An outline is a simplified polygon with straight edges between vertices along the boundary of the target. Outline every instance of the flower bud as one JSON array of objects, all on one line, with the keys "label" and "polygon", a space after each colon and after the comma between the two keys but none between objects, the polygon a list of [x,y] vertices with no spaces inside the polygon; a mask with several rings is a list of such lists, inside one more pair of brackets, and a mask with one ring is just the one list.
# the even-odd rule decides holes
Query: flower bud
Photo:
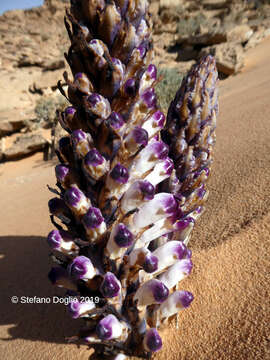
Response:
[{"label": "flower bud", "polygon": [[140,82],[139,91],[140,95],[145,90],[151,87],[156,80],[157,78],[157,69],[155,65],[151,64],[150,64],[142,76]]},{"label": "flower bud", "polygon": [[110,314],[105,317],[97,324],[96,331],[98,337],[103,340],[109,340],[113,339],[118,338],[121,336],[124,329],[124,327],[121,323],[114,315]]},{"label": "flower bud", "polygon": [[136,126],[127,136],[124,140],[124,145],[128,153],[128,157],[133,155],[139,150],[141,146],[146,146],[148,142],[148,134],[146,130],[141,127]]},{"label": "flower bud", "polygon": [[90,259],[84,256],[77,256],[68,266],[68,271],[71,277],[72,277],[76,280],[82,279],[83,280],[91,279],[96,275],[96,271]]},{"label": "flower bud", "polygon": [[91,207],[90,207],[86,214],[83,216],[82,221],[84,227],[86,231],[87,236],[90,241],[93,242],[102,236],[106,231],[106,224],[99,208]]},{"label": "flower bud", "polygon": [[119,163],[114,166],[110,173],[110,177],[116,182],[120,184],[126,184],[129,178],[129,174],[127,168],[126,168],[122,165]]},{"label": "flower bud", "polygon": [[161,321],[170,317],[176,314],[181,310],[186,308],[189,307],[194,298],[192,294],[193,293],[191,293],[187,291],[176,291],[169,295],[168,299],[161,304],[157,311],[158,315],[161,320]]},{"label": "flower bud", "polygon": [[73,186],[66,190],[66,191],[64,195],[64,199],[66,203],[73,212],[77,215],[84,215],[87,211],[91,205],[90,201],[84,194],[81,190],[74,186]]},{"label": "flower bud", "polygon": [[99,180],[109,169],[109,164],[105,159],[97,150],[98,149],[92,148],[86,155],[83,161],[83,166],[86,172],[89,176],[95,180]]},{"label": "flower bud", "polygon": [[166,179],[169,178],[173,170],[174,166],[173,162],[168,156],[166,159],[162,160],[157,163],[152,171],[146,176],[145,180],[147,180],[153,184],[154,185],[156,185],[160,183]]},{"label": "flower bud", "polygon": [[133,224],[137,230],[138,229],[145,227],[163,218],[173,216],[178,210],[178,205],[173,195],[166,193],[157,193],[153,199],[144,204],[138,212],[134,214],[133,220]]},{"label": "flower bud", "polygon": [[69,255],[75,255],[79,252],[79,247],[74,243],[73,239],[70,234],[66,231],[60,230],[53,230],[48,234],[47,241],[49,245],[53,250],[57,250]]},{"label": "flower bud", "polygon": [[134,239],[133,235],[129,229],[122,223],[120,223],[115,226],[114,227],[110,235],[110,237],[107,244],[106,251],[110,259],[115,259],[120,258],[123,256],[129,246],[130,247],[132,244]]},{"label": "flower bud", "polygon": [[142,94],[141,95],[141,99],[149,111],[150,110],[156,108],[157,104],[157,99],[154,88],[149,88],[145,90],[144,90]]},{"label": "flower bud", "polygon": [[[106,119],[110,115],[111,111],[110,103],[109,102],[106,98],[101,95],[96,93],[93,93],[87,97],[87,104],[89,109],[98,119],[102,119],[102,120]],[[99,125],[102,121],[97,119],[96,124],[97,125]]]},{"label": "flower bud", "polygon": [[89,94],[90,93],[90,89],[92,89],[92,85],[89,80],[85,73],[77,73],[75,76],[74,80],[74,84],[77,88],[80,91],[85,94]]},{"label": "flower bud", "polygon": [[72,318],[75,319],[85,316],[87,313],[88,312],[95,308],[95,304],[92,302],[81,302],[78,300],[72,300],[68,305],[68,309],[70,313]]},{"label": "flower bud", "polygon": [[159,110],[152,115],[143,123],[142,128],[146,130],[148,134],[149,138],[151,138],[157,134],[158,134],[161,129],[163,128],[165,121],[165,115]]},{"label": "flower bud", "polygon": [[155,352],[159,351],[162,347],[162,340],[158,332],[155,328],[148,329],[144,337],[143,343],[145,350],[151,352]]},{"label": "flower bud", "polygon": [[159,280],[161,281],[170,289],[177,285],[180,281],[189,275],[192,269],[192,263],[190,259],[181,259],[183,260],[179,260],[166,271],[159,276]]},{"label": "flower bud", "polygon": [[134,301],[138,300],[137,306],[145,306],[153,304],[160,304],[166,300],[169,294],[169,291],[167,287],[162,282],[162,281],[155,279],[153,279],[146,282],[139,287],[134,296]]},{"label": "flower bud", "polygon": [[164,143],[161,141],[157,141],[153,140],[155,141],[150,142],[145,148],[141,150],[139,154],[135,157],[134,162],[131,168],[132,176],[136,177],[136,176],[140,177],[143,173],[144,174],[150,170],[156,165],[158,161],[167,158],[168,154],[168,146]]},{"label": "flower bud", "polygon": [[152,254],[147,254],[149,255],[146,255],[143,265],[143,269],[148,273],[152,273],[156,271],[157,271],[158,267],[158,258]]},{"label": "flower bud", "polygon": [[122,199],[121,200],[121,210],[126,213],[140,206],[144,203],[154,198],[155,190],[154,186],[148,181],[144,180],[138,180],[132,184],[124,194]]},{"label": "flower bud", "polygon": [[72,132],[71,136],[74,147],[77,153],[80,157],[84,157],[90,150],[90,149],[92,146],[93,140],[90,134],[89,134],[79,129]]},{"label": "flower bud", "polygon": [[116,132],[121,132],[125,124],[123,117],[118,113],[113,111],[110,115],[107,120],[108,125]]},{"label": "flower bud", "polygon": [[102,294],[105,298],[113,298],[118,296],[119,294],[120,296],[121,288],[121,284],[120,282],[113,273],[109,272],[107,272],[104,277],[103,281],[100,287],[100,290]]}]

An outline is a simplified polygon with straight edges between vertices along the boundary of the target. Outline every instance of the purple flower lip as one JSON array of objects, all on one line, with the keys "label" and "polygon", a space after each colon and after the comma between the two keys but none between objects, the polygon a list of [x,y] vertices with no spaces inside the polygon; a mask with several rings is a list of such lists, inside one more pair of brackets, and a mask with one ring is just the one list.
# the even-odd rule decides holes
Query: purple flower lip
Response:
[{"label": "purple flower lip", "polygon": [[161,141],[158,141],[152,144],[153,150],[158,158],[161,160],[167,158],[169,152],[169,148],[168,147],[165,143]]},{"label": "purple flower lip", "polygon": [[103,340],[109,340],[112,336],[112,329],[110,325],[108,324],[104,324],[100,322],[99,322],[96,327],[96,332],[98,337]]},{"label": "purple flower lip", "polygon": [[144,45],[140,45],[137,49],[138,49],[140,53],[140,57],[143,58],[145,56],[146,52],[146,47]]},{"label": "purple flower lip", "polygon": [[142,128],[137,126],[133,131],[133,135],[136,143],[141,145],[146,146],[148,142],[148,134],[146,130]]},{"label": "purple flower lip", "polygon": [[[186,259],[181,260],[181,268],[182,272],[183,272],[188,275],[190,274],[193,267],[193,264],[190,258]],[[180,269],[180,266],[179,267]]]},{"label": "purple flower lip", "polygon": [[155,188],[149,181],[145,180],[139,183],[140,189],[143,195],[145,200],[152,200],[154,197],[155,192]]},{"label": "purple flower lip", "polygon": [[170,175],[172,172],[174,168],[174,164],[172,160],[170,158],[166,158],[168,159],[165,159],[164,164],[164,171],[165,171],[167,175]]},{"label": "purple flower lip", "polygon": [[67,204],[73,207],[74,207],[82,200],[83,194],[77,187],[73,186],[72,187],[68,189],[65,193],[64,198]]},{"label": "purple flower lip", "polygon": [[192,256],[192,250],[191,249],[187,249],[185,257],[188,259],[190,259]]},{"label": "purple flower lip", "polygon": [[122,65],[121,61],[117,58],[113,58],[113,56],[111,59],[113,64],[116,65]]},{"label": "purple flower lip", "polygon": [[185,244],[183,242],[179,241],[179,243],[175,248],[174,252],[178,259],[183,259],[187,253],[187,249]]},{"label": "purple flower lip", "polygon": [[[68,267],[68,271],[73,278],[78,279],[83,279],[87,277],[88,278],[92,278],[93,272],[93,266],[90,259],[84,256],[78,256],[74,259],[73,259],[72,263],[70,263]],[[90,277],[87,276],[87,275],[90,269],[91,274],[89,274]]]},{"label": "purple flower lip", "polygon": [[59,231],[57,230],[53,230],[48,234],[47,241],[50,247],[54,249],[59,249],[61,245],[62,238]]},{"label": "purple flower lip", "polygon": [[209,168],[204,168],[205,173],[207,177],[209,176],[210,172]]},{"label": "purple flower lip", "polygon": [[65,111],[65,115],[67,116],[71,116],[75,114],[76,110],[74,107],[70,106],[66,108]]},{"label": "purple flower lip", "polygon": [[104,160],[100,153],[94,148],[95,149],[91,149],[87,154],[84,159],[85,164],[88,166],[95,166],[95,167],[102,164]]},{"label": "purple flower lip", "polygon": [[91,104],[90,105],[94,107],[97,103],[101,101],[101,97],[100,95],[96,93],[93,93],[87,97],[87,101]]},{"label": "purple flower lip", "polygon": [[150,254],[146,256],[145,259],[143,266],[143,268],[147,273],[151,273],[157,270],[158,268],[158,258],[155,256],[151,254]]},{"label": "purple flower lip", "polygon": [[90,228],[92,229],[96,228],[100,226],[104,220],[104,219],[99,208],[91,207],[83,217],[82,220],[83,224],[86,228]]},{"label": "purple flower lip", "polygon": [[189,225],[190,223],[194,223],[194,219],[190,217],[188,217],[184,219],[177,222],[177,230],[181,231],[182,230],[186,229]]},{"label": "purple flower lip", "polygon": [[159,351],[162,347],[162,340],[160,336],[155,328],[152,328],[148,330],[145,336],[145,345],[148,351],[155,352]]},{"label": "purple flower lip", "polygon": [[112,170],[110,174],[111,178],[118,182],[118,183],[123,184],[127,183],[129,176],[128,170],[122,165],[119,163],[115,165],[115,166]]},{"label": "purple flower lip", "polygon": [[197,195],[198,193],[198,196],[201,200],[203,198],[206,192],[205,187],[204,189],[204,185],[202,185],[199,189]]},{"label": "purple flower lip", "polygon": [[153,114],[153,116],[154,118],[157,123],[157,124],[159,127],[163,127],[165,122],[165,115],[159,110],[157,111]]},{"label": "purple flower lip", "polygon": [[84,141],[88,138],[87,137],[85,133],[86,132],[84,132],[80,129],[73,131],[71,137],[72,135],[72,139],[75,145],[77,145],[79,142]]},{"label": "purple flower lip", "polygon": [[154,282],[152,290],[154,298],[157,303],[161,303],[165,301],[168,297],[169,293],[169,289],[161,282]]},{"label": "purple flower lip", "polygon": [[69,302],[68,307],[68,309],[73,319],[77,319],[78,318],[86,312],[93,309],[96,306],[92,303],[82,302],[78,301],[78,299],[74,299],[73,301]]},{"label": "purple flower lip", "polygon": [[94,45],[97,44],[97,39],[92,39],[89,43],[90,45]]},{"label": "purple flower lip", "polygon": [[76,73],[74,77],[75,80],[83,78],[84,74],[80,72],[78,73]]},{"label": "purple flower lip", "polygon": [[157,100],[155,92],[153,88],[149,88],[144,91],[141,96],[143,100],[146,104],[148,108],[152,108],[156,107],[156,104]]},{"label": "purple flower lip", "polygon": [[123,224],[119,224],[114,238],[115,243],[120,247],[128,247],[132,245],[133,239],[133,235],[127,227]]},{"label": "purple flower lip", "polygon": [[104,279],[101,285],[100,290],[104,297],[107,298],[112,298],[118,296],[120,292],[120,285],[118,280],[114,274],[109,272],[105,274]]},{"label": "purple flower lip", "polygon": [[101,320],[99,322],[97,326],[96,327],[96,333],[99,338],[103,340],[108,340],[112,339],[117,338],[122,335],[123,328],[122,324],[120,322],[116,317],[115,315],[109,314]]},{"label": "purple flower lip", "polygon": [[124,86],[125,93],[126,93],[127,95],[134,96],[136,92],[136,83],[134,79],[132,78],[131,78],[127,80]]},{"label": "purple flower lip", "polygon": [[169,197],[164,200],[164,208],[167,214],[171,214],[173,215],[177,212],[178,208],[178,203],[174,197]]},{"label": "purple flower lip", "polygon": [[148,73],[151,79],[156,80],[157,76],[157,69],[155,65],[151,64],[150,64],[147,69],[147,73]]},{"label": "purple flower lip", "polygon": [[75,319],[79,317],[80,304],[79,301],[73,301],[68,304],[68,309],[72,317],[73,318]]},{"label": "purple flower lip", "polygon": [[58,181],[62,182],[64,181],[66,176],[67,176],[69,172],[69,168],[67,166],[59,164],[60,165],[56,165],[55,170],[56,177]]},{"label": "purple flower lip", "polygon": [[125,123],[122,117],[119,113],[113,111],[110,115],[108,119],[110,126],[116,130],[120,129],[124,124]]},{"label": "purple flower lip", "polygon": [[188,291],[179,291],[179,300],[181,303],[183,308],[185,308],[189,307],[191,303],[194,299],[194,297],[192,293]]}]

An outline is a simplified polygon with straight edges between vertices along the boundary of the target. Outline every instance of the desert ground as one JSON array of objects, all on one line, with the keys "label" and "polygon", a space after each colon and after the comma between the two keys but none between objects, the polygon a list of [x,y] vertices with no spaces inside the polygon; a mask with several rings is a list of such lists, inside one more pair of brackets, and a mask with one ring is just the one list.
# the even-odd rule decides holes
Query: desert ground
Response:
[{"label": "desert ground", "polygon": [[[194,269],[190,277],[181,283],[182,288],[190,291],[196,296],[190,308],[180,314],[178,330],[173,323],[162,335],[164,344],[163,349],[154,359],[161,360],[265,360],[270,358],[269,343],[270,306],[269,301],[269,265],[270,215],[269,211],[270,195],[269,180],[270,176],[270,37],[255,48],[248,51],[244,69],[238,74],[220,82],[220,113],[218,118],[217,137],[212,174],[209,184],[210,193],[205,212],[192,235],[190,246],[193,251]],[[87,360],[90,353],[86,346],[77,347],[66,343],[65,338],[74,335],[81,325],[80,320],[71,320],[63,304],[12,304],[11,296],[48,297],[63,294],[60,290],[53,288],[46,277],[50,268],[46,237],[52,226],[49,219],[47,203],[51,196],[46,184],[54,185],[54,161],[44,162],[40,152],[26,159],[0,164],[0,216],[1,220],[0,241],[0,280],[1,284],[0,307],[0,358],[6,360]]]}]

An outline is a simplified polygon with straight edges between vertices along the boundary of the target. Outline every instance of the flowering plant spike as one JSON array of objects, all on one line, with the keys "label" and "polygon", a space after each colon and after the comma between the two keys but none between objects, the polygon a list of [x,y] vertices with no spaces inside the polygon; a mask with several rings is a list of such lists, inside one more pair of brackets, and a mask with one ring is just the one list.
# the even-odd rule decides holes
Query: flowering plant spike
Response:
[{"label": "flowering plant spike", "polygon": [[68,52],[65,56],[73,75],[71,80],[63,73],[69,90],[66,94],[59,81],[60,91],[68,98],[70,105],[59,116],[59,121],[67,135],[60,139],[57,152],[60,163],[55,169],[58,189],[52,190],[58,195],[49,201],[49,209],[55,229],[48,234],[48,242],[57,265],[49,272],[49,277],[54,285],[65,288],[72,299],[68,307],[72,318],[84,318],[85,326],[73,340],[80,343],[86,343],[105,359],[124,359],[126,355],[147,358],[162,348],[160,330],[183,309],[187,308],[193,300],[193,294],[179,288],[179,282],[191,273],[192,267],[191,252],[187,247],[191,232],[198,217],[202,214],[204,203],[207,197],[206,182],[209,175],[215,138],[216,115],[218,111],[217,94],[217,74],[214,57],[204,57],[189,71],[168,110],[167,119],[159,108],[155,91],[157,81],[157,68],[151,64],[153,53],[147,0],[71,0],[70,10],[66,14],[65,22],[71,44]]}]

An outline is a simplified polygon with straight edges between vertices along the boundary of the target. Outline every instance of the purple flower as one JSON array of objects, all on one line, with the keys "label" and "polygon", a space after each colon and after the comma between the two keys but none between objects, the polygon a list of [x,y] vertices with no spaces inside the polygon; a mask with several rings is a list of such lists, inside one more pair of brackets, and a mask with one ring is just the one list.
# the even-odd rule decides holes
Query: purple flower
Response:
[{"label": "purple flower", "polygon": [[127,183],[129,176],[128,170],[124,166],[119,163],[115,165],[115,166],[112,170],[110,174],[111,178],[117,182],[121,184],[123,184]]},{"label": "purple flower", "polygon": [[163,218],[169,217],[174,215],[178,210],[178,205],[173,195],[166,193],[159,193],[154,196],[154,198],[143,205],[139,211],[135,214],[133,219],[133,223],[136,229],[142,228]]},{"label": "purple flower", "polygon": [[95,268],[94,267],[90,259],[84,256],[77,256],[68,266],[68,271],[71,277],[72,277],[76,280],[83,279],[83,280],[92,279],[96,274]]},{"label": "purple flower", "polygon": [[185,291],[181,290],[183,291],[176,291],[171,294],[168,298],[157,310],[158,315],[161,320],[167,319],[173,315],[177,314],[179,311],[189,307],[194,298],[192,294],[188,291]]},{"label": "purple flower", "polygon": [[139,208],[143,203],[153,199],[154,198],[155,190],[154,186],[148,181],[146,180],[139,180],[135,182],[134,182],[125,193],[121,201],[121,208],[123,212],[128,212],[136,208]]},{"label": "purple flower", "polygon": [[81,302],[77,299],[72,301],[68,303],[68,309],[73,319],[76,319],[83,316],[87,314],[87,312],[95,308],[95,304],[92,302]]},{"label": "purple flower", "polygon": [[115,297],[119,295],[121,290],[121,285],[119,281],[113,273],[109,272],[108,271],[105,275],[102,283],[100,289],[101,292],[105,298],[111,298]]},{"label": "purple flower", "polygon": [[97,323],[96,332],[98,337],[103,340],[109,340],[117,338],[121,336],[123,331],[123,326],[120,322],[114,315],[110,314],[105,317]]},{"label": "purple flower", "polygon": [[152,279],[141,285],[136,292],[134,296],[134,301],[138,300],[137,306],[138,304],[139,308],[141,306],[145,306],[153,304],[160,304],[166,300],[169,294],[169,290],[168,289],[162,282],[162,281],[156,279]]},{"label": "purple flower", "polygon": [[150,328],[146,333],[144,337],[144,342],[143,340],[144,347],[147,351],[154,352],[155,352],[159,351],[162,347],[162,340],[158,332],[155,328]]}]

